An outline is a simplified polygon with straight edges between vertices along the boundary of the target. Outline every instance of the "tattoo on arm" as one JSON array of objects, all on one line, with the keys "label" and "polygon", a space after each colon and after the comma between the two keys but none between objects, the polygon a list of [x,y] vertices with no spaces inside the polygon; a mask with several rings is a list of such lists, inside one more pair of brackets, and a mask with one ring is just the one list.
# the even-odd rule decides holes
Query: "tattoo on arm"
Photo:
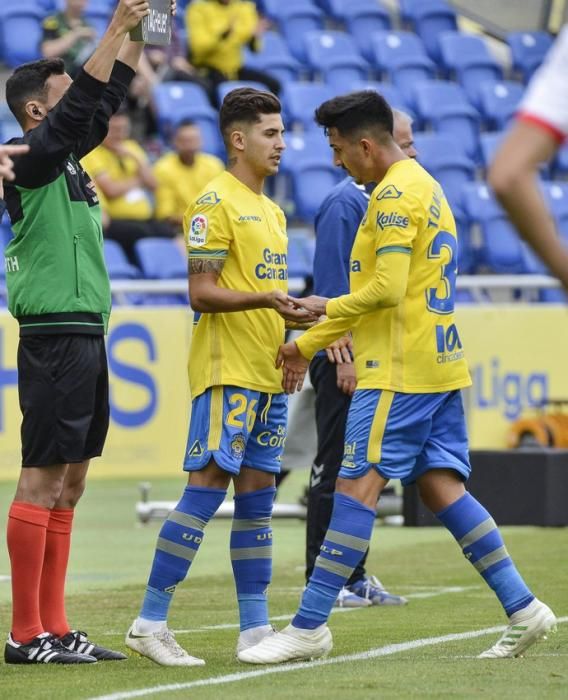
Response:
[{"label": "tattoo on arm", "polygon": [[220,275],[224,266],[224,260],[219,260],[191,259],[188,262],[188,266],[189,274],[212,273],[216,274],[218,276]]}]

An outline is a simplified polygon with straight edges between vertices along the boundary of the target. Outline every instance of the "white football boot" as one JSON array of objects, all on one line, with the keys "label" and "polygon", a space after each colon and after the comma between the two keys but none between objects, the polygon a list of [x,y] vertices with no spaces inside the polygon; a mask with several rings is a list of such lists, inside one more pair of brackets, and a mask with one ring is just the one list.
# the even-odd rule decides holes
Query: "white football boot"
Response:
[{"label": "white football boot", "polygon": [[538,599],[534,599],[529,605],[511,615],[509,624],[502,636],[495,645],[477,657],[485,659],[511,658],[520,656],[531,646],[540,639],[546,639],[548,631],[556,631],[557,620],[552,610]]},{"label": "white football boot", "polygon": [[327,625],[323,624],[313,630],[301,629],[289,625],[280,632],[266,637],[256,646],[246,649],[238,653],[238,659],[243,662],[253,664],[274,664],[297,660],[311,660],[327,656],[333,647],[332,635]]},{"label": "white football boot", "polygon": [[205,660],[189,655],[176,641],[173,633],[165,626],[160,630],[144,635],[137,632],[134,622],[127,633],[125,640],[126,646],[141,655],[150,659],[156,663],[163,666],[201,666],[205,665]]}]

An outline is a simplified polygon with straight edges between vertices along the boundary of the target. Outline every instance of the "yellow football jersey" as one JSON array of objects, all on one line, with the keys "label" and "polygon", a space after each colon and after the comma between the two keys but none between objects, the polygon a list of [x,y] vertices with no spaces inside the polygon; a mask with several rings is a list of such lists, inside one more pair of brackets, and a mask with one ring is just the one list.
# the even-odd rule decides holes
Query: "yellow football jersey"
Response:
[{"label": "yellow football jersey", "polygon": [[[447,391],[468,386],[471,382],[454,316],[454,302],[457,267],[457,236],[454,218],[440,186],[415,160],[407,159],[394,163],[372,193],[367,212],[357,232],[350,260],[350,294],[328,301],[325,311],[331,320],[313,328],[298,340],[298,347],[308,357],[343,331],[352,328],[358,389],[376,388],[409,393],[426,393]],[[399,289],[398,301],[392,293],[392,289]]]},{"label": "yellow football jersey", "polygon": [[[244,292],[269,292],[275,289],[288,290],[286,221],[282,210],[265,195],[258,195],[227,171],[212,180],[184,214],[184,225],[189,259],[206,260],[224,260],[224,266],[218,281],[219,286]],[[273,308],[237,312],[201,314],[194,326],[189,362],[190,387],[193,399],[210,386],[231,385],[269,393],[281,393],[282,374],[274,365],[279,345],[283,342],[285,329],[282,317]]]}]

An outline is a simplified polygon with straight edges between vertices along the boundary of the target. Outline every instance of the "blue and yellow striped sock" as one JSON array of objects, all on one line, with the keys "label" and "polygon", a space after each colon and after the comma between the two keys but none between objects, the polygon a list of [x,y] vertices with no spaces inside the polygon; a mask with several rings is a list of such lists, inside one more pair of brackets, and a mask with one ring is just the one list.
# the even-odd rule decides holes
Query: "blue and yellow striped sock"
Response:
[{"label": "blue and yellow striped sock", "polygon": [[166,520],[160,531],[147,588],[140,615],[144,620],[165,621],[167,616],[175,588],[187,575],[190,566],[203,539],[205,526],[220,506],[226,495],[226,490],[192,486],[187,486],[181,499]]},{"label": "blue and yellow striped sock", "polygon": [[313,629],[326,622],[340,591],[367,550],[371,536],[375,518],[375,512],[358,501],[343,494],[335,493],[331,521],[307,587],[303,594],[300,607],[292,622],[293,627]]},{"label": "blue and yellow striped sock", "polygon": [[271,522],[272,510],[276,489],[271,486],[250,493],[235,495],[234,500],[235,506],[230,541],[231,559],[239,608],[241,632],[250,629],[268,624],[267,588],[271,580],[272,570],[272,533]]},{"label": "blue and yellow striped sock", "polygon": [[525,607],[533,600],[534,596],[518,572],[508,552],[495,522],[488,512],[470,493],[466,494],[436,515],[456,539],[466,557],[494,591],[508,616]]}]

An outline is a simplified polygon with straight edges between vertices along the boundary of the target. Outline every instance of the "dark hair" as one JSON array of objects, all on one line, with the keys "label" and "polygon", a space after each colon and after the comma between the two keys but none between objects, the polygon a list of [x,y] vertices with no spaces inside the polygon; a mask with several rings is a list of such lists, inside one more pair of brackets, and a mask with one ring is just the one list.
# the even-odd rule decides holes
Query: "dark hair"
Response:
[{"label": "dark hair", "polygon": [[318,107],[315,111],[315,120],[319,125],[324,127],[327,133],[330,128],[336,128],[341,135],[347,138],[353,138],[362,131],[373,130],[379,137],[387,134],[393,135],[393,113],[388,103],[380,94],[373,90],[363,90],[330,99]]},{"label": "dark hair", "polygon": [[278,98],[272,93],[247,87],[234,89],[226,95],[221,106],[219,117],[220,128],[225,144],[228,145],[230,128],[235,122],[258,123],[262,114],[281,114],[281,104]]},{"label": "dark hair", "polygon": [[60,58],[40,60],[23,64],[15,69],[6,84],[6,100],[11,111],[23,127],[25,120],[25,104],[31,99],[37,99],[45,101],[47,97],[47,89],[46,82],[51,75],[63,75],[65,71],[64,61]]},{"label": "dark hair", "polygon": [[174,133],[181,129],[185,127],[199,127],[195,120],[188,118],[183,118],[174,124]]}]

